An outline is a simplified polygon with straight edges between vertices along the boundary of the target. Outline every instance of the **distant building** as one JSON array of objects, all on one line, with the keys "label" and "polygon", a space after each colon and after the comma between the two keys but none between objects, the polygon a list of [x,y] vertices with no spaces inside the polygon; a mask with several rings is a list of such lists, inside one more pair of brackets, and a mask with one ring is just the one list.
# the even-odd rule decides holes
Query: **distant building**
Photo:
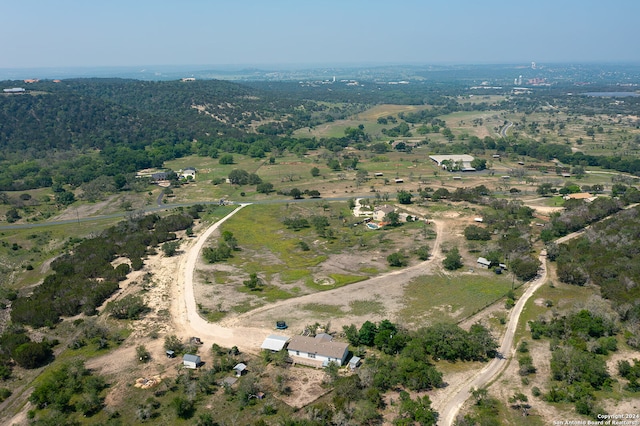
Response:
[{"label": "distant building", "polygon": [[151,179],[153,182],[157,182],[167,180],[168,178],[169,173],[167,172],[156,172],[158,173],[154,173],[151,175]]},{"label": "distant building", "polygon": [[181,178],[192,180],[195,180],[196,174],[196,169],[192,167],[188,167],[184,169],[183,169],[180,175]]},{"label": "distant building", "polygon": [[[448,155],[433,155],[429,157],[432,161],[436,162],[437,165],[446,170],[453,171],[450,169],[456,169],[464,172],[467,171],[476,171],[476,169],[471,166],[471,162],[474,161],[474,157],[470,155],[459,155],[452,154]],[[450,163],[454,167],[448,167]]]},{"label": "distant building", "polygon": [[593,201],[597,197],[589,193],[575,193],[571,194],[568,194],[564,196],[563,197],[564,200],[575,199],[580,200],[584,200],[589,202]]},{"label": "distant building", "polygon": [[395,208],[392,206],[386,205],[376,207],[373,214],[373,219],[376,221],[383,221],[388,213],[394,212]]},{"label": "distant building", "polygon": [[23,88],[15,87],[17,88],[11,88],[3,89],[3,92],[6,93],[21,93],[27,91]]}]

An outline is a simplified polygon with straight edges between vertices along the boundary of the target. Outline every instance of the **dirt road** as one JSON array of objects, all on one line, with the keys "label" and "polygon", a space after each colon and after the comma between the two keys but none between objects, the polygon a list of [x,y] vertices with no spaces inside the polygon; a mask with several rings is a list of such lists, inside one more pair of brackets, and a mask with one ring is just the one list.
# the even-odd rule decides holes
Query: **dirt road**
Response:
[{"label": "dirt road", "polygon": [[482,388],[500,374],[507,364],[510,357],[513,356],[514,351],[513,344],[515,332],[523,309],[530,297],[543,285],[547,277],[546,256],[543,250],[539,257],[541,264],[541,271],[537,278],[529,283],[527,289],[511,311],[508,320],[508,325],[503,337],[501,345],[499,349],[499,356],[490,361],[478,374],[469,380],[460,384],[450,391],[451,398],[444,398],[449,402],[442,408],[438,407],[434,407],[440,414],[439,425],[452,425],[460,409],[465,402],[471,395],[470,391],[474,388]]},{"label": "dirt road", "polygon": [[291,312],[296,306],[311,303],[342,304],[361,299],[363,294],[374,295],[390,299],[401,299],[404,293],[404,285],[413,278],[431,272],[442,258],[440,249],[443,233],[443,223],[433,220],[436,234],[430,259],[414,266],[339,288],[280,301],[228,319],[218,324],[209,323],[199,315],[194,294],[194,272],[201,251],[210,236],[221,224],[248,204],[244,204],[210,227],[193,243],[180,263],[176,277],[177,283],[173,286],[172,311],[177,334],[197,336],[208,342],[214,342],[226,347],[237,346],[248,352],[258,352],[263,339],[274,330],[271,326],[249,326],[260,322],[255,320],[261,316],[277,316],[280,312]]},{"label": "dirt road", "polygon": [[204,233],[200,235],[184,257],[179,266],[176,278],[178,284],[173,286],[172,313],[175,325],[179,334],[199,337],[208,344],[214,342],[222,346],[230,347],[237,346],[252,352],[258,351],[263,340],[268,335],[269,331],[261,328],[245,327],[232,329],[208,322],[199,315],[193,289],[193,274],[201,251],[210,236],[218,227],[248,204],[241,204],[238,208],[208,228]]}]

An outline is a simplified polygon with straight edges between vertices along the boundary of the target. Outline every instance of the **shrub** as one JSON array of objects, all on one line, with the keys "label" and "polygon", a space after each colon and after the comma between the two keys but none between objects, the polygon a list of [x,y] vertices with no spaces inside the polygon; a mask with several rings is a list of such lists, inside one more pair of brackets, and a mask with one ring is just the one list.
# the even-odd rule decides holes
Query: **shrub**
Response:
[{"label": "shrub", "polygon": [[39,343],[33,342],[24,343],[16,348],[13,354],[13,358],[17,364],[24,368],[30,369],[39,367],[44,365],[51,361],[53,353],[48,342],[44,341]]},{"label": "shrub", "polygon": [[491,239],[491,232],[484,228],[475,225],[471,225],[466,227],[464,231],[465,238],[468,240],[472,240],[487,241]]},{"label": "shrub", "polygon": [[144,303],[142,297],[135,295],[127,295],[121,299],[109,302],[107,305],[106,310],[113,316],[118,319],[138,319],[140,315],[148,310],[147,306]]},{"label": "shrub", "polygon": [[443,266],[448,270],[456,270],[462,268],[463,264],[462,263],[462,258],[457,247],[455,247],[449,251],[443,261]]},{"label": "shrub", "polygon": [[399,252],[398,252],[390,254],[391,255],[387,256],[387,260],[390,266],[395,267],[399,267],[406,266],[408,263],[406,257],[403,253]]}]

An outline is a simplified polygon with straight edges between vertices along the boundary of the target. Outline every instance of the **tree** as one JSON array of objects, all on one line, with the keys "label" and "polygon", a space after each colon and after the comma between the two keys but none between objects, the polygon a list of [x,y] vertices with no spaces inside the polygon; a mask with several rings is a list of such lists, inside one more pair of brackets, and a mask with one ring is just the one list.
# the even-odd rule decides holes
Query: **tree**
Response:
[{"label": "tree", "polygon": [[5,214],[7,222],[9,223],[13,223],[20,219],[21,217],[18,212],[18,211],[15,207],[11,207]]},{"label": "tree", "polygon": [[162,251],[164,252],[165,256],[170,257],[174,256],[176,254],[180,244],[178,241],[167,241],[169,242],[165,242],[162,246]]},{"label": "tree", "polygon": [[263,284],[262,280],[258,277],[256,273],[251,273],[249,279],[244,281],[243,280],[243,284],[252,291],[256,290],[260,290],[263,285]]},{"label": "tree", "polygon": [[394,211],[393,211],[386,214],[384,220],[388,222],[390,226],[396,226],[400,225],[400,217],[398,213]]},{"label": "tree", "polygon": [[114,317],[118,319],[138,319],[140,315],[148,310],[148,308],[145,304],[141,296],[137,295],[127,295],[118,300],[110,301],[107,305],[105,310],[108,312]]},{"label": "tree", "polygon": [[148,351],[144,345],[140,345],[136,347],[136,358],[139,362],[144,363],[148,362],[151,358],[149,351]]},{"label": "tree", "polygon": [[397,198],[399,203],[402,204],[411,204],[412,200],[412,195],[409,191],[402,190],[397,193]]},{"label": "tree", "polygon": [[402,253],[400,252],[396,252],[387,256],[387,260],[390,266],[395,267],[402,267],[407,265],[408,264],[406,256]]},{"label": "tree", "polygon": [[464,230],[464,234],[466,239],[472,241],[474,240],[487,241],[491,239],[491,232],[484,228],[474,225],[468,225]]},{"label": "tree", "polygon": [[238,169],[234,169],[229,173],[228,178],[230,183],[236,185],[244,185],[249,183],[249,174],[246,170]]},{"label": "tree", "polygon": [[234,163],[234,160],[233,155],[229,154],[223,154],[219,159],[219,164],[224,165],[229,165]]},{"label": "tree", "polygon": [[302,198],[302,191],[297,188],[292,188],[289,193],[294,199],[298,199]]},{"label": "tree", "polygon": [[174,408],[176,410],[176,414],[179,418],[184,419],[190,419],[194,415],[195,411],[194,403],[188,399],[184,397],[180,396],[176,396],[171,402],[171,404]]},{"label": "tree", "polygon": [[13,352],[13,360],[19,365],[24,368],[30,369],[39,367],[44,365],[51,361],[53,354],[49,343],[45,341],[41,342],[29,342],[19,345]]},{"label": "tree", "polygon": [[441,133],[449,142],[453,141],[455,138],[454,134],[453,133],[450,128],[447,127],[442,130]]},{"label": "tree", "polygon": [[448,253],[443,261],[443,266],[448,270],[455,270],[461,268],[463,265],[461,256],[457,247],[453,247]]},{"label": "tree", "polygon": [[537,187],[536,191],[538,195],[545,196],[554,192],[554,189],[551,183],[543,183]]},{"label": "tree", "polygon": [[519,257],[511,261],[510,267],[512,271],[519,279],[523,281],[527,281],[533,279],[538,273],[538,269],[540,265],[539,261],[536,258],[528,257]]},{"label": "tree", "polygon": [[170,335],[165,337],[164,348],[167,351],[173,351],[177,354],[183,353],[185,349],[184,343],[175,335]]},{"label": "tree", "polygon": [[430,247],[426,245],[425,245],[418,247],[416,250],[416,254],[420,260],[425,261],[423,260],[428,260],[430,256]]},{"label": "tree", "polygon": [[518,392],[509,398],[509,402],[514,409],[521,409],[523,417],[528,415],[528,409],[531,407],[527,403],[529,398],[521,392]]},{"label": "tree", "polygon": [[431,402],[428,396],[421,397],[417,396],[416,400],[412,400],[409,394],[405,391],[400,391],[400,403],[398,411],[398,416],[394,421],[394,425],[401,426],[408,426],[416,424],[423,426],[436,425],[438,418],[438,413],[431,408]]},{"label": "tree", "polygon": [[486,161],[485,159],[475,158],[470,164],[470,166],[480,171],[486,169]]},{"label": "tree", "polygon": [[312,177],[318,177],[320,175],[320,171],[319,168],[315,167],[312,167],[310,171]]},{"label": "tree", "polygon": [[373,346],[374,344],[375,335],[377,334],[377,326],[373,323],[367,320],[361,327],[359,331],[359,337],[360,343],[366,346]]},{"label": "tree", "polygon": [[274,191],[274,187],[272,183],[266,182],[265,182],[258,184],[256,187],[256,191],[260,193],[269,194],[269,193]]},{"label": "tree", "polygon": [[68,191],[64,190],[62,192],[58,192],[55,197],[56,203],[66,206],[71,204],[75,202],[75,197],[73,193],[73,192]]}]

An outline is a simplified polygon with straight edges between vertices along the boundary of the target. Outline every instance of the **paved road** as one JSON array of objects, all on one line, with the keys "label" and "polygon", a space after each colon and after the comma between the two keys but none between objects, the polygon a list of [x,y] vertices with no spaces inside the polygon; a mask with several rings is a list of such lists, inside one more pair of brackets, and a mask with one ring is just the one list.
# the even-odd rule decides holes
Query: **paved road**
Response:
[{"label": "paved road", "polygon": [[507,132],[510,127],[513,126],[513,122],[510,122],[510,121],[500,129],[499,134],[501,137],[506,138],[507,136]]}]

